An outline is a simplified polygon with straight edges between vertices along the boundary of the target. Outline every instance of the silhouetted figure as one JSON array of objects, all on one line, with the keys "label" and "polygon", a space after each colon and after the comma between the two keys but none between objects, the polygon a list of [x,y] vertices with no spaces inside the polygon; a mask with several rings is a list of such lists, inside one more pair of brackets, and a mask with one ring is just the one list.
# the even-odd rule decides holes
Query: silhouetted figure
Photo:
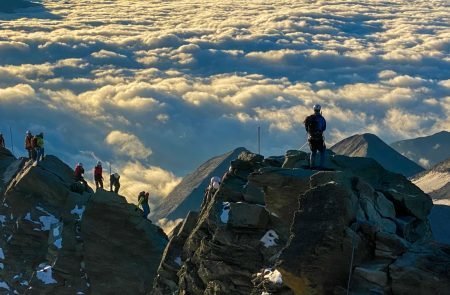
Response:
[{"label": "silhouetted figure", "polygon": [[117,194],[120,188],[120,183],[119,178],[120,180],[120,175],[117,173],[115,173],[110,175],[110,191],[112,192],[114,186],[114,192]]},{"label": "silhouetted figure", "polygon": [[311,151],[310,160],[310,168],[315,167],[315,159],[318,150],[320,153],[320,168],[324,167],[325,156],[325,152],[326,148],[323,133],[326,129],[326,121],[321,113],[321,106],[317,104],[313,106],[314,113],[306,118],[304,122],[306,130],[308,134],[308,140]]},{"label": "silhouetted figure", "polygon": [[94,180],[96,185],[96,189],[102,188],[103,190],[103,183],[102,168],[102,164],[99,160],[97,163],[97,164],[94,169]]}]

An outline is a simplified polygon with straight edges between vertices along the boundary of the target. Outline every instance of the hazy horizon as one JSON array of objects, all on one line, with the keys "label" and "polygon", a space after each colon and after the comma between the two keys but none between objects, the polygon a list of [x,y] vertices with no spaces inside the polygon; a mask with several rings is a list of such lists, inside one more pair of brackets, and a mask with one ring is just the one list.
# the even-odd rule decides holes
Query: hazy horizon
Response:
[{"label": "hazy horizon", "polygon": [[186,1],[134,1],[42,0],[42,5],[0,14],[0,129],[10,147],[9,125],[13,132],[16,155],[25,155],[23,140],[26,130],[45,133],[47,153],[57,155],[71,165],[81,161],[89,168],[98,160],[113,163],[113,168],[123,176],[124,194],[132,198],[137,191],[146,190],[159,197],[164,196],[187,174],[207,159],[241,146],[256,151],[257,126],[262,128],[262,155],[277,155],[304,145],[306,137],[302,121],[316,103],[321,104],[328,123],[326,138],[329,145],[356,133],[372,132],[388,143],[450,130],[450,3],[446,1],[365,1],[360,3],[343,1]]}]

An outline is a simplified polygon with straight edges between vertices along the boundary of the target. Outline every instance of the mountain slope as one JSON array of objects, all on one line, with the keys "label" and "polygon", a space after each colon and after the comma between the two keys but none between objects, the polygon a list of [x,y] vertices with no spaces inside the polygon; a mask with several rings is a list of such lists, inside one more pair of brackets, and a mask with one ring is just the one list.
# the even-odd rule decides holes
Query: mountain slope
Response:
[{"label": "mountain slope", "polygon": [[450,157],[444,161],[439,163],[428,170],[418,174],[412,178],[412,182],[419,187],[425,192],[429,194],[432,198],[436,200],[443,199],[448,199],[450,202]]},{"label": "mountain slope", "polygon": [[450,157],[450,132],[446,131],[443,131],[429,136],[395,142],[390,145],[393,148],[403,155],[425,167],[428,168]]},{"label": "mountain slope", "polygon": [[198,211],[203,199],[205,189],[208,185],[209,181],[212,176],[217,176],[221,177],[228,169],[231,160],[236,159],[241,152],[245,150],[245,148],[241,147],[219,156],[213,158],[205,162],[193,172],[185,177],[163,201],[160,205],[153,210],[151,218],[157,220],[164,218],[171,220],[175,220],[179,218],[185,218],[189,211]]},{"label": "mountain slope", "polygon": [[381,164],[385,169],[402,174],[407,177],[412,176],[420,172],[424,171],[424,169],[404,156],[400,154],[375,135],[367,133],[365,134],[358,134],[345,139],[339,142],[330,149],[337,154],[354,157],[367,157],[372,158]]}]

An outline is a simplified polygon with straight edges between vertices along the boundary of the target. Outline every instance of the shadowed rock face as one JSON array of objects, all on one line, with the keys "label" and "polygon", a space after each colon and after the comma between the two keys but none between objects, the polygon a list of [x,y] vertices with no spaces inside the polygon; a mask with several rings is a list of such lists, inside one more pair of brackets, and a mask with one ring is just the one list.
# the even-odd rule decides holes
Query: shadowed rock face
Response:
[{"label": "shadowed rock face", "polygon": [[[441,268],[433,269],[431,261],[442,259],[446,264],[450,257],[445,247],[431,243],[431,233],[427,217],[432,206],[431,199],[403,176],[386,170],[372,159],[348,157],[330,154],[326,164],[334,171],[323,172],[290,167],[302,167],[306,153],[289,151],[282,168],[278,164],[271,166],[272,161],[265,161],[259,156],[246,152],[233,162],[218,191],[212,196],[206,196],[207,203],[195,217],[189,217],[189,225],[175,231],[159,269],[152,294],[170,294],[175,291],[181,294],[283,294],[345,294],[349,275],[350,260],[353,252],[354,258],[352,270],[351,290],[357,294],[370,294],[370,290],[391,295],[394,290],[407,290],[408,278],[417,274],[429,283],[433,292],[438,294],[445,291],[450,279]],[[405,255],[413,257],[403,262]],[[406,265],[408,269],[402,269],[400,265]],[[431,287],[432,281],[439,283]],[[420,294],[429,294],[422,290]]]},{"label": "shadowed rock face", "polygon": [[0,163],[10,162],[8,167],[0,169],[7,172],[8,180],[4,185],[0,215],[2,237],[0,241],[0,271],[1,283],[0,292],[39,294],[76,294],[80,292],[87,294],[110,294],[119,291],[123,293],[144,294],[151,289],[151,283],[159,263],[160,258],[167,242],[166,237],[159,228],[140,217],[139,213],[134,211],[135,205],[127,204],[124,198],[112,193],[101,191],[95,194],[89,193],[80,194],[71,192],[69,188],[73,182],[73,170],[54,156],[47,156],[39,166],[34,166],[30,161],[10,159],[10,155],[3,153],[0,156]]}]

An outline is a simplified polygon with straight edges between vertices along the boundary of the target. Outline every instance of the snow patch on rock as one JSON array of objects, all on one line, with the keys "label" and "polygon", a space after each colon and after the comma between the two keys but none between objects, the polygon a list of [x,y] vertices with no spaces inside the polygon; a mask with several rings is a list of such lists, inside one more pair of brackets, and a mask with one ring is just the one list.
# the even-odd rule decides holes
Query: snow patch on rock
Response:
[{"label": "snow patch on rock", "polygon": [[268,279],[270,281],[275,284],[282,284],[283,282],[281,273],[277,270],[267,269],[264,272],[264,279]]},{"label": "snow patch on rock", "polygon": [[223,224],[224,223],[228,223],[230,207],[230,203],[228,202],[223,202],[223,206],[222,211],[220,218]]},{"label": "snow patch on rock", "polygon": [[49,265],[45,263],[41,263],[36,273],[37,278],[42,282],[47,285],[48,284],[54,284],[58,282],[53,278],[52,273],[52,266]]},{"label": "snow patch on rock", "polygon": [[82,219],[84,211],[85,211],[85,207],[84,205],[79,207],[80,206],[76,205],[75,208],[70,211],[71,214],[78,215],[78,221],[80,221]]},{"label": "snow patch on rock", "polygon": [[4,223],[6,222],[6,216],[4,215],[0,215],[0,222],[2,227],[4,227]]},{"label": "snow patch on rock", "polygon": [[11,290],[9,286],[6,282],[2,281],[0,281],[0,288],[2,289]]},{"label": "snow patch on rock", "polygon": [[182,261],[181,257],[177,256],[179,257],[176,257],[174,261],[177,265],[181,266],[182,265]]},{"label": "snow patch on rock", "polygon": [[270,230],[266,232],[266,233],[260,240],[264,245],[267,249],[269,247],[276,246],[277,245],[276,241],[279,237],[277,233],[273,230]]}]

